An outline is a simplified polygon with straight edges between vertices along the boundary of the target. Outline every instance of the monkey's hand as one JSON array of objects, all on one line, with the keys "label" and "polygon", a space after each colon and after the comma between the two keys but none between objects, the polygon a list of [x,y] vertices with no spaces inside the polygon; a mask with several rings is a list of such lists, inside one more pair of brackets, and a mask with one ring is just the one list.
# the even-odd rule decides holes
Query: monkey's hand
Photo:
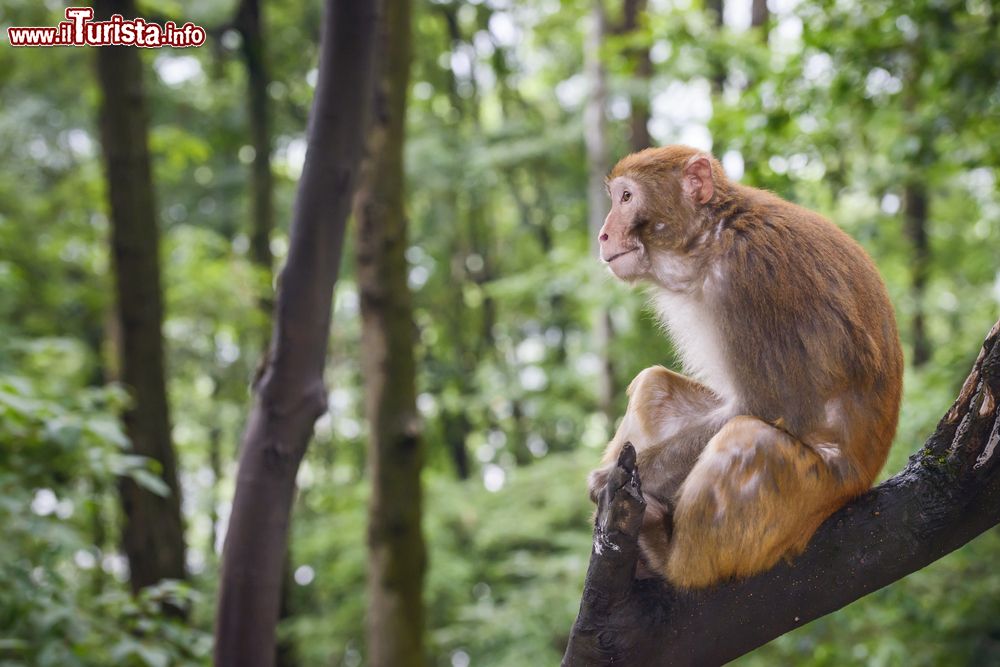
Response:
[{"label": "monkey's hand", "polygon": [[630,443],[626,443],[623,448],[615,465],[611,467],[605,486],[600,489],[597,502],[598,508],[595,516],[596,536],[601,536],[605,538],[616,532],[630,533],[628,526],[632,525],[637,517],[641,523],[641,516],[646,506],[636,466],[636,452]]}]

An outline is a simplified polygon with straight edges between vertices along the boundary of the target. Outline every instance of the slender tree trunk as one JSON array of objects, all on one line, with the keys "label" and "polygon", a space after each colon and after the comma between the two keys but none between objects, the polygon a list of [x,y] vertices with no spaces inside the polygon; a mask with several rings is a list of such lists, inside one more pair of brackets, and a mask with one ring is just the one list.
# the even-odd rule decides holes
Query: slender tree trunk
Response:
[{"label": "slender tree trunk", "polygon": [[463,411],[454,411],[443,409],[441,416],[445,441],[448,446],[451,460],[455,468],[456,477],[463,480],[469,478],[471,470],[465,439],[470,429],[467,414]]},{"label": "slender tree trunk", "polygon": [[[242,0],[233,23],[242,36],[242,54],[248,78],[247,99],[251,141],[254,151],[251,176],[252,189],[252,228],[250,236],[250,251],[252,261],[271,275],[273,259],[270,247],[271,234],[274,227],[273,198],[273,176],[271,164],[271,142],[269,100],[267,89],[270,82],[267,66],[261,0]],[[271,306],[270,287],[261,299],[262,307],[270,314]]]},{"label": "slender tree trunk", "polygon": [[[769,46],[770,22],[770,12],[767,6],[767,0],[752,0],[751,11],[751,29],[757,32],[758,36],[765,48]],[[751,77],[748,83],[748,88],[756,85],[757,81]]]},{"label": "slender tree trunk", "polygon": [[[722,108],[724,89],[727,77],[726,62],[722,53],[712,52],[710,56],[710,73],[713,110],[713,121],[717,111]],[[724,0],[705,0],[705,8],[718,34],[724,29]],[[714,154],[721,159],[726,151],[726,143],[724,139],[717,131],[718,125],[713,124],[712,138]]]},{"label": "slender tree trunk", "polygon": [[310,122],[308,147],[292,220],[288,260],[279,283],[272,340],[243,439],[234,502],[224,551],[216,626],[215,662],[221,666],[272,665],[275,658],[275,625],[278,618],[289,524],[297,471],[312,434],[314,422],[326,409],[327,392],[323,380],[334,286],[339,270],[344,233],[363,145],[371,90],[377,3],[326,0],[318,82]]},{"label": "slender tree trunk", "polygon": [[914,366],[923,366],[930,358],[931,350],[925,327],[924,312],[924,304],[930,257],[930,250],[927,230],[928,222],[928,204],[925,184],[910,182],[904,187],[904,229],[912,247],[912,268],[910,292],[913,303],[913,311],[911,323],[911,333],[913,344],[912,362]]},{"label": "slender tree trunk", "polygon": [[[461,286],[466,278],[464,258],[465,253],[459,249],[460,244],[454,238],[448,251],[450,277],[447,286],[450,295],[447,310],[442,313],[442,319],[448,330],[450,340],[454,341],[448,351],[447,376],[442,384],[442,390],[456,386],[460,391],[464,384],[464,378],[470,377],[476,367],[477,357],[468,341],[469,332],[465,322],[469,309],[464,306]],[[445,407],[442,414],[449,452],[459,478],[466,479],[471,475],[472,468],[466,440],[471,429],[471,423],[468,406],[463,405],[452,411]]]},{"label": "slender tree trunk", "polygon": [[[607,122],[605,110],[607,98],[607,78],[600,54],[606,32],[606,15],[602,0],[593,0],[591,14],[591,24],[585,44],[585,73],[591,89],[584,112],[584,128],[586,149],[588,161],[588,226],[590,232],[592,252],[596,255],[598,251],[598,234],[603,222],[608,205],[604,181],[610,169],[607,141]],[[614,371],[610,355],[610,347],[613,333],[610,315],[606,308],[600,308],[596,320],[596,342],[601,363],[598,385],[598,406],[611,425],[614,419],[613,401],[615,392]]]},{"label": "slender tree trunk", "polygon": [[[272,149],[268,87],[270,82],[267,62],[263,10],[260,0],[241,0],[233,23],[242,36],[241,50],[247,75],[247,93],[249,126],[254,155],[251,172],[252,222],[250,237],[250,258],[268,280],[257,300],[266,317],[263,338],[265,349],[269,343],[267,336],[273,305],[273,257],[270,247],[271,236],[274,228],[273,194],[274,186],[271,158]],[[283,569],[284,573],[278,622],[291,618],[294,612],[290,589],[293,584],[291,550],[286,553]],[[275,661],[276,667],[293,667],[298,664],[294,645],[290,638],[278,639]]]},{"label": "slender tree trunk", "polygon": [[[651,146],[652,142],[648,127],[650,119],[649,85],[653,70],[649,46],[631,49],[628,55],[633,64],[635,81],[642,88],[631,96],[631,108],[629,142],[630,150],[635,152]],[[624,33],[633,32],[639,29],[641,15],[646,11],[647,0],[624,0],[624,18],[622,28]]]},{"label": "slender tree trunk", "polygon": [[[134,453],[154,460],[170,493],[164,498],[125,478],[119,484],[124,511],[123,548],[129,560],[131,585],[134,592],[166,578],[177,579],[185,577],[185,547],[178,482],[167,401],[162,332],[163,308],[160,282],[159,235],[148,144],[148,114],[139,49],[132,47],[103,47],[96,50],[98,76],[101,90],[100,125],[110,204],[112,257],[115,277],[117,312],[121,325],[120,367],[122,380],[131,393],[132,403],[124,415],[124,425]],[[133,0],[99,0],[96,4],[97,18],[107,20],[113,13],[132,18],[137,14]]]},{"label": "slender tree trunk", "polygon": [[769,32],[769,20],[770,16],[767,4],[767,0],[752,0],[751,13],[751,28],[762,28],[763,37],[766,44]]},{"label": "slender tree trunk", "polygon": [[929,222],[928,217],[929,202],[927,191],[926,170],[935,162],[932,144],[918,114],[919,84],[924,67],[924,58],[918,49],[912,46],[907,54],[909,63],[903,95],[903,106],[906,113],[906,127],[910,135],[919,141],[904,188],[903,199],[904,233],[910,242],[912,251],[910,292],[912,301],[911,335],[912,339],[912,362],[914,366],[922,366],[930,359],[931,349],[925,326],[925,293],[931,259],[928,231]]},{"label": "slender tree trunk", "polygon": [[[494,278],[493,269],[494,242],[491,233],[491,226],[483,214],[485,207],[479,190],[473,187],[466,189],[464,200],[466,211],[465,220],[467,224],[469,249],[462,248],[462,263],[469,278],[478,285],[488,284]],[[474,59],[467,79],[473,91],[468,96],[468,105],[459,91],[458,82],[452,70],[448,69],[449,87],[453,107],[460,121],[467,119],[471,121],[473,131],[479,133],[481,129],[480,116],[480,99],[477,82],[477,65]],[[482,359],[484,354],[492,352],[495,348],[493,329],[497,319],[496,299],[487,292],[483,292],[480,310],[482,317],[480,324],[480,335],[476,337],[474,359]],[[453,49],[467,43],[462,33],[456,5],[441,5],[442,10]],[[481,258],[481,266],[477,269],[470,268],[466,262],[470,251]]]},{"label": "slender tree trunk", "polygon": [[209,491],[209,497],[210,507],[209,511],[210,531],[207,547],[209,554],[215,554],[216,545],[218,537],[219,521],[218,505],[219,501],[219,487],[222,480],[222,429],[216,424],[211,427],[209,433],[209,442],[208,461],[212,474],[212,481]]},{"label": "slender tree trunk", "polygon": [[705,9],[712,13],[712,21],[717,28],[721,28],[724,24],[724,0],[705,0],[704,4]]},{"label": "slender tree trunk", "polygon": [[[474,188],[458,186],[449,207],[456,220],[455,233],[451,237],[449,266],[452,279],[448,284],[453,306],[446,319],[454,342],[452,374],[448,381],[453,386],[463,386],[465,379],[473,373],[485,354],[493,354],[493,326],[496,320],[496,302],[492,296],[484,294],[480,305],[473,310],[463,304],[463,285],[470,281],[479,286],[491,280],[492,254],[487,226],[481,214],[480,198]],[[478,96],[475,91],[465,98],[460,92],[459,83],[454,73],[449,67],[446,71],[450,101],[457,120],[455,124],[461,134],[468,121],[475,131],[479,128]],[[449,443],[453,461],[460,477],[470,475],[471,469],[466,443],[471,420],[467,408],[462,407],[461,419],[453,419],[450,425],[454,438]],[[454,2],[434,5],[443,19],[452,50],[456,50],[467,44],[462,32],[458,14],[459,5]],[[474,253],[482,260],[481,266],[474,270],[468,261]],[[476,78],[474,65],[468,78],[474,83]],[[480,320],[475,324],[468,321],[478,316]],[[488,413],[486,418],[489,422],[492,418]]]},{"label": "slender tree trunk", "polygon": [[[713,95],[717,98],[721,98],[723,91],[727,73],[725,68],[724,61],[716,54],[712,54],[712,67],[711,80]],[[705,0],[705,8],[709,15],[711,21],[717,32],[721,32],[725,26],[724,13],[724,0]]]},{"label": "slender tree trunk", "polygon": [[589,94],[584,113],[584,133],[588,162],[588,225],[591,232],[591,249],[597,251],[597,235],[603,223],[608,206],[604,180],[610,169],[609,151],[607,145],[607,122],[605,109],[607,101],[607,74],[599,56],[606,35],[606,18],[602,0],[593,0],[590,24],[585,45],[585,74],[589,84]]},{"label": "slender tree trunk", "polygon": [[405,137],[406,100],[411,54],[410,3],[406,0],[386,0],[380,22],[373,120],[368,139],[368,156],[355,204],[357,271],[362,319],[362,357],[369,428],[368,462],[371,484],[368,538],[369,554],[367,640],[367,662],[374,667],[424,666],[422,593],[425,564],[425,547],[421,530],[421,471],[423,460],[420,422],[416,408],[413,315],[407,279],[403,148]]}]

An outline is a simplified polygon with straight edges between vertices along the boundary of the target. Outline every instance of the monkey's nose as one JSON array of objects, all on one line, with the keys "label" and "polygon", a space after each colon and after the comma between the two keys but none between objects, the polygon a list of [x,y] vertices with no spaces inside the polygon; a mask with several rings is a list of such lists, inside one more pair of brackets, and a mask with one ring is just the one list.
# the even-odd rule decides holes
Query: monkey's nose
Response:
[{"label": "monkey's nose", "polygon": [[607,241],[609,237],[607,233],[604,233],[599,236],[599,240],[603,242],[603,241]]}]

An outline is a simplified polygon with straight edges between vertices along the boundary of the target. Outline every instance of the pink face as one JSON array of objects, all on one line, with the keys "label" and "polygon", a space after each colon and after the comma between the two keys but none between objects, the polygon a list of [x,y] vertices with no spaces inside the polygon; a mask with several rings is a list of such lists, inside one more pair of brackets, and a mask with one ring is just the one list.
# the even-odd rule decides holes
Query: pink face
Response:
[{"label": "pink face", "polygon": [[633,282],[646,276],[650,268],[649,254],[636,231],[636,224],[643,222],[638,219],[643,205],[641,191],[636,182],[626,176],[619,176],[609,183],[608,188],[612,203],[611,208],[599,233],[600,257],[609,267],[616,277],[627,282]]}]

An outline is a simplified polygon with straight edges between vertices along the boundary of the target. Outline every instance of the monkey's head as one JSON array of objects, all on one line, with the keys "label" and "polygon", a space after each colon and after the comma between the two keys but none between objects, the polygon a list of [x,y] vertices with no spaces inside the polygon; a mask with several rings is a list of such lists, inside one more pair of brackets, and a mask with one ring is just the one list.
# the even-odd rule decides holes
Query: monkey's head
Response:
[{"label": "monkey's head", "polygon": [[650,277],[659,259],[684,252],[703,230],[705,224],[704,205],[710,201],[725,177],[720,165],[708,154],[686,146],[669,146],[649,149],[626,156],[614,167],[605,182],[612,202],[610,211],[599,233],[601,258],[619,279],[630,283]]}]

